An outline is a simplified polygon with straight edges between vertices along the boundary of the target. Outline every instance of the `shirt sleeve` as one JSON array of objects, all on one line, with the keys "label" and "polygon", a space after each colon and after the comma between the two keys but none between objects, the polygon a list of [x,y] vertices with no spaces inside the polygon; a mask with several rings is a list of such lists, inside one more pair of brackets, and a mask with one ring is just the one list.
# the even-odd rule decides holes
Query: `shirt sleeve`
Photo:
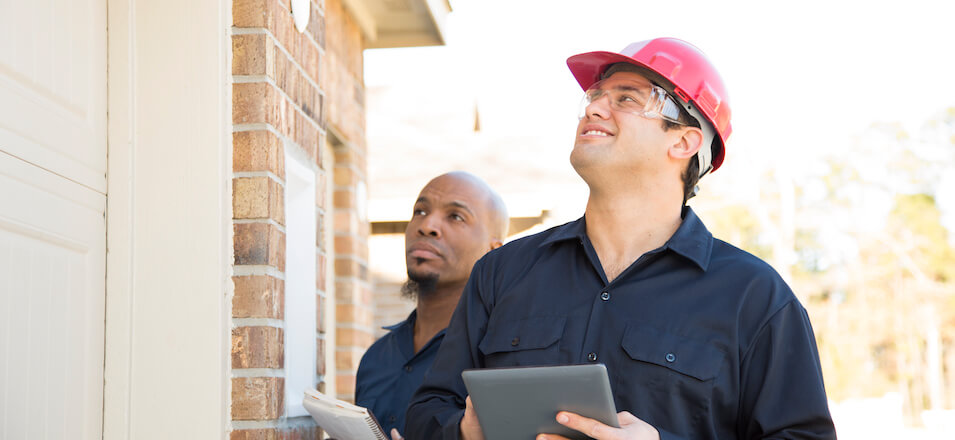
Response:
[{"label": "shirt sleeve", "polygon": [[749,439],[835,439],[835,431],[829,410],[815,339],[806,310],[794,298],[776,312],[762,327],[750,347],[743,355],[740,370],[741,379],[740,406],[738,425],[739,437]]},{"label": "shirt sleeve", "polygon": [[482,356],[477,348],[486,330],[489,313],[481,294],[484,283],[485,259],[480,259],[473,268],[471,275],[451,320],[444,339],[436,357],[435,361],[420,387],[413,396],[406,415],[406,438],[418,440],[435,439],[459,439],[459,424],[464,412],[467,391],[460,374],[466,369],[483,367]]}]

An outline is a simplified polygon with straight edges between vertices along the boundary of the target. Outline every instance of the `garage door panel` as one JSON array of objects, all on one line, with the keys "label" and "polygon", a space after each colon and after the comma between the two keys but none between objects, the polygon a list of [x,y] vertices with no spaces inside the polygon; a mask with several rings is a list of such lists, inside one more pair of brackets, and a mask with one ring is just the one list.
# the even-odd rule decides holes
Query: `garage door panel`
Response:
[{"label": "garage door panel", "polygon": [[54,0],[45,2],[0,2],[0,27],[3,31],[0,46],[0,149],[105,194],[106,151],[105,132],[106,94],[106,9],[104,0]]},{"label": "garage door panel", "polygon": [[35,439],[72,438],[93,439],[101,437],[105,288],[105,196],[6,154],[0,152],[0,236],[0,355],[0,413],[5,418],[0,425],[0,438],[26,438]]}]

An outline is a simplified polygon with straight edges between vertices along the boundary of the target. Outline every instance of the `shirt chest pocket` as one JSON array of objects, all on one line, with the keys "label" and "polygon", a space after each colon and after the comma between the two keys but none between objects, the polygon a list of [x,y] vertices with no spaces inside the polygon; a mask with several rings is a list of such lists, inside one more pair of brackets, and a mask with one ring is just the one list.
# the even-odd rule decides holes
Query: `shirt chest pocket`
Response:
[{"label": "shirt chest pocket", "polygon": [[678,398],[687,402],[696,402],[702,409],[708,407],[713,395],[714,385],[725,362],[725,355],[716,347],[699,341],[641,325],[629,325],[625,332],[621,344],[622,348],[632,362],[623,374],[617,375],[617,383],[622,389],[647,391],[664,400]]},{"label": "shirt chest pocket", "polygon": [[489,324],[485,335],[477,347],[484,354],[485,367],[525,366],[534,365],[552,365],[557,363],[559,352],[559,343],[564,329],[565,317],[533,317],[514,320],[492,320]]}]

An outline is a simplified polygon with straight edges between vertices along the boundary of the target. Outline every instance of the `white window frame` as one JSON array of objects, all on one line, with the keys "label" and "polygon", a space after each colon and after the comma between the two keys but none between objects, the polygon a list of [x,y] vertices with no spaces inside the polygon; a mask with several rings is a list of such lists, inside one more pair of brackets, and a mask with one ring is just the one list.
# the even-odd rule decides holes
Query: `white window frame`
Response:
[{"label": "white window frame", "polygon": [[316,358],[317,354],[316,289],[317,270],[316,245],[317,214],[316,207],[316,173],[314,161],[302,152],[298,146],[286,143],[285,148],[285,169],[286,173],[285,194],[286,244],[285,284],[285,405],[287,418],[309,415],[302,404],[305,390],[314,388],[318,382]]}]

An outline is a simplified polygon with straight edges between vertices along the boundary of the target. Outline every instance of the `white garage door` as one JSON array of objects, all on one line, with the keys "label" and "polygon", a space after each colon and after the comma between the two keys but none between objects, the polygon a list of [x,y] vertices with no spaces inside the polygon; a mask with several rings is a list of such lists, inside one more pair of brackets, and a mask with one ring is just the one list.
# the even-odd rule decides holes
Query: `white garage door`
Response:
[{"label": "white garage door", "polygon": [[106,0],[64,0],[28,1],[0,0],[0,439],[97,439],[102,437],[105,283],[106,123]]}]

